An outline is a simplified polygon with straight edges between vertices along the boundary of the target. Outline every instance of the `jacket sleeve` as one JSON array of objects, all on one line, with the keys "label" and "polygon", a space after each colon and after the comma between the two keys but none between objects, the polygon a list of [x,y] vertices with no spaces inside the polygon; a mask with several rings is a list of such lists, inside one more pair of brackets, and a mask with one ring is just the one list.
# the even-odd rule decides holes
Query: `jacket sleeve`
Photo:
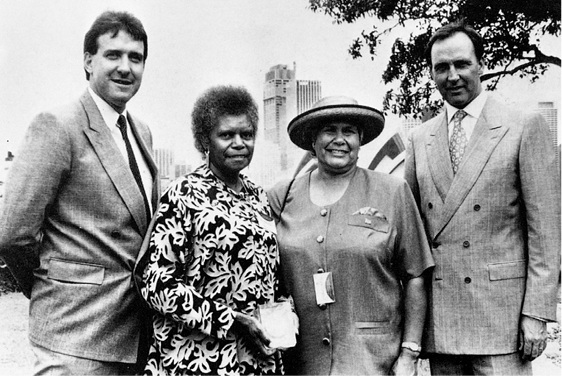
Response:
[{"label": "jacket sleeve", "polygon": [[549,129],[541,115],[534,114],[529,117],[524,127],[519,158],[521,193],[524,205],[527,225],[527,242],[528,258],[526,287],[523,311],[524,315],[542,318],[548,321],[554,321],[556,317],[556,303],[558,299],[558,287],[560,272],[560,238],[561,234],[560,227],[561,220],[560,213],[560,177],[554,149],[550,139]]},{"label": "jacket sleeve", "polygon": [[44,113],[39,115],[33,120],[19,149],[15,156],[13,164],[9,172],[6,187],[4,201],[0,209],[0,255],[4,260],[17,281],[25,296],[30,297],[33,281],[33,270],[39,266],[39,251],[46,219],[51,213],[51,206],[56,199],[57,191],[71,165],[71,155],[68,135],[54,116],[48,113]]},{"label": "jacket sleeve", "polygon": [[410,132],[407,143],[405,161],[404,178],[407,182],[411,190],[415,200],[418,207],[419,208],[421,202],[419,188],[416,173],[416,166],[414,146],[413,137],[414,132]]}]

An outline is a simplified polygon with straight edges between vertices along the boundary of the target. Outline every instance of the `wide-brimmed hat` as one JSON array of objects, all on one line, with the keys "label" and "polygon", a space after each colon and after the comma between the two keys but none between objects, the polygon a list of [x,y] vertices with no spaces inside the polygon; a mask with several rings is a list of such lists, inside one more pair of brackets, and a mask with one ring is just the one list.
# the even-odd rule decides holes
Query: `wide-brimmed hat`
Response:
[{"label": "wide-brimmed hat", "polygon": [[383,114],[379,111],[373,108],[367,106],[359,105],[355,99],[343,96],[333,96],[324,98],[315,103],[312,108],[297,116],[289,123],[288,128],[289,137],[294,144],[303,149],[312,151],[312,143],[319,126],[329,121],[343,121],[357,126],[361,129],[363,136],[361,145],[367,144],[378,136],[383,130],[385,120]]}]

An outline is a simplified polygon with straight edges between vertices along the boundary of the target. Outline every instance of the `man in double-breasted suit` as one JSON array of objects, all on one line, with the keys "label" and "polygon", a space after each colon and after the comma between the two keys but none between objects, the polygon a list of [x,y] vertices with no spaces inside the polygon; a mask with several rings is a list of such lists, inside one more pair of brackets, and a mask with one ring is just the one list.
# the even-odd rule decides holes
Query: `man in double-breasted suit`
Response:
[{"label": "man in double-breasted suit", "polygon": [[147,37],[140,20],[125,12],[105,12],[98,17],[86,35],[84,45],[84,68],[90,86],[79,99],[67,105],[40,114],[32,121],[9,175],[4,202],[0,214],[0,252],[30,302],[29,337],[37,360],[34,374],[134,374],[139,350],[142,322],[140,301],[133,284],[132,270],[158,196],[157,171],[152,156],[152,139],[148,126],[126,111],[126,104],[140,88],[147,52]]},{"label": "man in double-breasted suit", "polygon": [[427,50],[427,58],[433,78],[446,103],[444,111],[411,133],[407,149],[405,176],[419,205],[436,264],[431,281],[427,324],[424,345],[429,357],[432,374],[490,374],[511,375],[532,373],[530,361],[543,353],[546,341],[546,322],[555,321],[560,264],[560,193],[558,168],[548,128],[541,116],[511,109],[482,90],[480,79],[483,69],[483,45],[481,37],[471,28],[458,22],[439,29],[430,40]]}]

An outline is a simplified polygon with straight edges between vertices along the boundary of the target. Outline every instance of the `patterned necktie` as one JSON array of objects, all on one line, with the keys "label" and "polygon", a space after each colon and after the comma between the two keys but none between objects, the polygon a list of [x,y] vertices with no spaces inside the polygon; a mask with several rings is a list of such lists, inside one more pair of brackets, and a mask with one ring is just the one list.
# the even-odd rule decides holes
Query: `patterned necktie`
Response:
[{"label": "patterned necktie", "polygon": [[461,124],[462,119],[467,116],[466,112],[462,110],[458,110],[453,116],[454,126],[449,146],[450,155],[453,169],[453,173],[456,174],[460,164],[468,142],[467,136],[465,131]]},{"label": "patterned necktie", "polygon": [[129,140],[127,134],[127,123],[124,115],[121,114],[118,119],[117,126],[120,130],[125,144],[128,157],[129,165],[135,180],[139,188],[142,195],[145,207],[147,221],[150,221],[151,216],[150,211],[150,207],[146,195],[140,172]]}]

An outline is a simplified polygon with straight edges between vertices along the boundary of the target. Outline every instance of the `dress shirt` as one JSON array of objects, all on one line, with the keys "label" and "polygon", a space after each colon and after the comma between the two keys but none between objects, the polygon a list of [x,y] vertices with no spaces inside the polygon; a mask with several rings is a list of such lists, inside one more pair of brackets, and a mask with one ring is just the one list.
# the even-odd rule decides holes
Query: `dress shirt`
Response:
[{"label": "dress shirt", "polygon": [[[472,134],[477,121],[479,117],[486,102],[488,96],[486,92],[484,90],[463,109],[467,114],[461,121],[462,126],[466,134],[467,140],[469,140]],[[448,124],[448,129],[449,141],[453,133],[454,124],[453,117],[454,115],[459,109],[451,105],[447,102],[445,102],[446,111]]]},{"label": "dress shirt", "polygon": [[[111,134],[128,165],[129,164],[126,146],[120,130],[116,125],[120,114],[114,110],[111,106],[100,97],[88,86],[88,89],[102,116],[109,129]],[[152,205],[149,198],[152,197],[153,181],[152,175],[144,158],[133,132],[132,131],[127,118],[127,110],[125,109],[122,114],[124,115],[127,120],[127,133],[140,173],[146,197],[148,198],[148,203],[152,213]]]}]

